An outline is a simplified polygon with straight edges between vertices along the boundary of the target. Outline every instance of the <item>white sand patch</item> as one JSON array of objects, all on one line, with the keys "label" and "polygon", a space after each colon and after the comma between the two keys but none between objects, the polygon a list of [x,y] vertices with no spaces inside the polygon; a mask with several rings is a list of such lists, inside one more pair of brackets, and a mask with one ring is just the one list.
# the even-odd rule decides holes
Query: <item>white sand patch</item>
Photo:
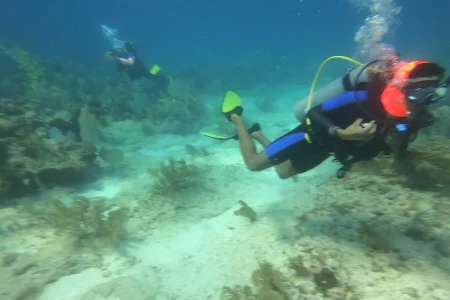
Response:
[{"label": "white sand patch", "polygon": [[108,281],[109,279],[102,276],[100,271],[96,269],[88,269],[80,273],[68,276],[62,278],[56,282],[47,286],[43,293],[36,300],[69,300],[74,299],[85,293],[95,286]]}]

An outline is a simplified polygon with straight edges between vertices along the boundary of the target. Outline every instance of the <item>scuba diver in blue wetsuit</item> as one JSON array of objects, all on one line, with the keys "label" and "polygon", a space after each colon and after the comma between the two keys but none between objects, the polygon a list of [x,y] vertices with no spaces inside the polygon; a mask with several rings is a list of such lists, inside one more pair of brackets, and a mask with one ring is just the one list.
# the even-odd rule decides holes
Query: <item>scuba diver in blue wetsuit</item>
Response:
[{"label": "scuba diver in blue wetsuit", "polygon": [[161,73],[159,66],[155,65],[149,70],[140,58],[139,58],[136,47],[128,40],[123,40],[118,38],[118,31],[105,25],[101,25],[105,37],[109,42],[112,48],[112,49],[105,54],[105,59],[114,63],[119,72],[125,72],[132,81],[141,78],[146,78],[151,80],[153,84],[153,91],[156,95],[162,93],[166,95],[168,94],[168,88],[170,83],[170,79]]},{"label": "scuba diver in blue wetsuit", "polygon": [[[208,133],[201,133],[209,137],[223,140],[233,138],[239,140],[241,153],[248,169],[252,171],[260,171],[274,166],[280,178],[285,179],[313,169],[332,155],[343,165],[336,174],[339,178],[343,177],[353,163],[363,160],[369,160],[383,152],[387,154],[393,152],[398,160],[406,156],[409,143],[414,140],[419,130],[433,124],[435,118],[428,110],[428,105],[436,103],[445,98],[450,82],[450,77],[441,83],[445,73],[444,69],[436,63],[421,60],[415,61],[399,61],[397,57],[384,60],[378,60],[354,69],[322,89],[313,94],[313,87],[308,101],[302,100],[296,106],[296,116],[302,124],[271,143],[263,134],[258,123],[247,129],[241,117],[243,111],[242,102],[239,96],[232,92],[227,92],[222,103],[222,112],[236,127],[237,135],[232,137],[223,137]],[[257,153],[253,139],[259,142],[266,149]],[[316,104],[313,108],[309,107],[313,99]],[[318,74],[315,76],[314,87]]]}]

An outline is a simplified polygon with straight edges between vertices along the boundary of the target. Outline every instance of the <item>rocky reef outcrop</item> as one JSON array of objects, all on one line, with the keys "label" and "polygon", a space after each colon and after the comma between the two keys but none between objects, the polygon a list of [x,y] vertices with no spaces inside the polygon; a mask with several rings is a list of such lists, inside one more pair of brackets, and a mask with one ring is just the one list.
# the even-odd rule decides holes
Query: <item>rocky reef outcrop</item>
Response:
[{"label": "rocky reef outcrop", "polygon": [[85,179],[91,168],[96,155],[96,149],[92,144],[81,140],[79,136],[79,127],[77,121],[79,110],[60,116],[49,110],[41,109],[39,105],[28,100],[12,99],[0,99],[0,200],[10,196],[21,196],[39,189],[45,189],[57,185],[63,185]]}]

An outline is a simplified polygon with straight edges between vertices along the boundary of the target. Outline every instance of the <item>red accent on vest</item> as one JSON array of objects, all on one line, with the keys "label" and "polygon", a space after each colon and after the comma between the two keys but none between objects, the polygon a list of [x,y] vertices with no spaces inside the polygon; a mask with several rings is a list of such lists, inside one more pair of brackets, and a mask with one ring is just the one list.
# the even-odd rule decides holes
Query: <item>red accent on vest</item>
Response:
[{"label": "red accent on vest", "polygon": [[394,65],[394,77],[392,81],[387,85],[383,92],[381,96],[381,102],[386,112],[395,117],[406,117],[408,114],[408,109],[405,100],[405,95],[402,90],[406,81],[407,81],[412,70],[416,67],[421,64],[428,63],[428,61],[422,60],[418,60],[410,62],[402,61]]}]

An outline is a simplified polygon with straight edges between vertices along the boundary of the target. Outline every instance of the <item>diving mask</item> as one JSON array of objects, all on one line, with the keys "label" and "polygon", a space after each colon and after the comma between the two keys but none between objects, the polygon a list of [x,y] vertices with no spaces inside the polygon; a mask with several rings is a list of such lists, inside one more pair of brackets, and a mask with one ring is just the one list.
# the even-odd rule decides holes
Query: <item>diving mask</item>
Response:
[{"label": "diving mask", "polygon": [[403,88],[403,91],[407,99],[416,103],[425,105],[429,105],[437,103],[444,99],[447,96],[450,83],[450,76],[444,82],[440,84],[436,84],[435,81],[429,81],[414,83]]}]

